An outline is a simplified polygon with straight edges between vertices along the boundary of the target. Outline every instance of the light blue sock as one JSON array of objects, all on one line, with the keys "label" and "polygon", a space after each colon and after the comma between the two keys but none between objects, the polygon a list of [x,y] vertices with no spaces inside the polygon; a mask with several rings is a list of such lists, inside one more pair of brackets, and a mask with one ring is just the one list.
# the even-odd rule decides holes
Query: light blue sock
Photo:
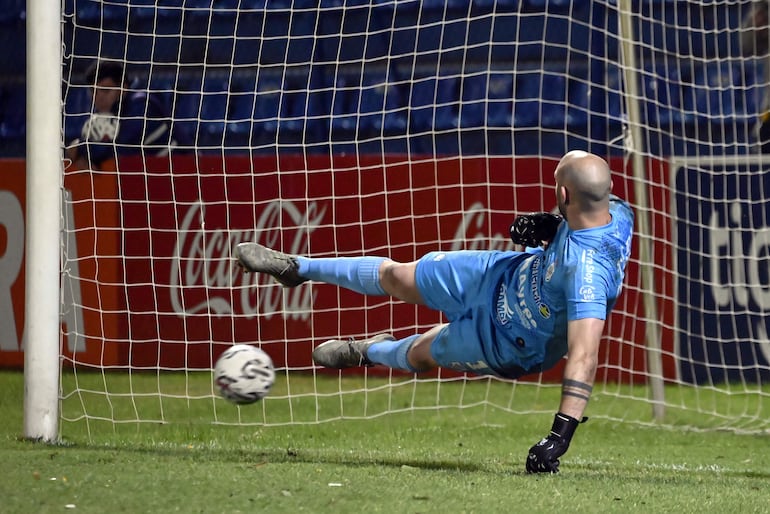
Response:
[{"label": "light blue sock", "polygon": [[337,285],[367,295],[387,295],[380,285],[379,276],[379,267],[386,259],[382,257],[324,258],[312,258],[297,256],[298,266],[298,271],[301,276],[312,280]]},{"label": "light blue sock", "polygon": [[409,364],[407,354],[413,343],[419,336],[418,334],[400,340],[390,341],[385,341],[373,344],[367,349],[366,354],[368,359],[375,363],[384,365],[394,369],[398,369],[415,373],[419,372]]}]

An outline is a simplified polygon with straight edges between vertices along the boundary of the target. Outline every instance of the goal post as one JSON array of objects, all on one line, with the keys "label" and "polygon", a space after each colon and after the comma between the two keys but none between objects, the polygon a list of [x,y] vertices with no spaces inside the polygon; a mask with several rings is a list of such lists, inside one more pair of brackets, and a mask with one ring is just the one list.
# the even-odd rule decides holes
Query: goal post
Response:
[{"label": "goal post", "polygon": [[653,418],[662,422],[665,415],[665,394],[663,384],[663,368],[661,358],[661,334],[655,321],[658,320],[658,310],[655,299],[655,285],[652,262],[652,234],[649,219],[649,207],[646,179],[647,170],[642,147],[643,138],[641,108],[642,103],[638,85],[639,83],[637,56],[633,26],[633,8],[631,0],[622,0],[618,3],[619,29],[622,49],[621,60],[624,71],[624,96],[627,108],[630,139],[627,140],[625,150],[631,161],[631,167],[634,177],[636,242],[639,247],[639,257],[642,287],[647,293],[644,298],[644,314],[646,319],[654,321],[648,324],[645,338],[648,373],[647,378],[650,390]]},{"label": "goal post", "polygon": [[61,81],[60,5],[58,1],[38,0],[27,4],[27,21],[29,29],[27,35],[27,123],[28,127],[26,189],[26,279],[24,345],[24,437],[37,440],[56,441],[59,435],[59,408],[60,272],[61,196],[62,192],[61,97],[58,85]]},{"label": "goal post", "polygon": [[[748,55],[738,46],[749,1],[732,2],[505,0],[404,2],[252,0],[66,0],[56,27],[56,45],[40,36],[52,22],[30,5],[30,111],[27,279],[25,436],[47,440],[72,430],[90,435],[92,426],[184,422],[248,425],[314,423],[427,409],[484,408],[496,413],[552,415],[562,367],[516,382],[441,372],[422,377],[373,369],[340,373],[316,368],[309,358],[313,347],[328,338],[357,337],[390,330],[400,337],[426,330],[443,319],[433,311],[309,282],[287,291],[261,276],[244,275],[232,266],[235,245],[253,240],[292,253],[326,256],[381,255],[408,262],[434,249],[511,249],[506,228],[517,213],[554,209],[553,170],[564,151],[585,148],[607,159],[614,172],[614,191],[636,206],[637,234],[621,297],[608,321],[589,416],[613,421],[759,432],[768,430],[770,363],[765,322],[767,278],[760,265],[767,256],[764,203],[770,204],[755,129],[766,87],[762,56]],[[279,372],[273,392],[255,407],[234,407],[216,396],[210,373],[216,357],[234,343],[254,343],[270,354]],[[117,86],[126,110],[98,113],[86,69],[94,62],[119,64],[125,71]],[[108,158],[61,168],[61,145]],[[60,70],[63,96],[56,94],[57,120],[50,115],[52,69]],[[49,121],[56,123],[56,144],[45,144]],[[44,123],[31,120],[44,110],[50,118]]]}]

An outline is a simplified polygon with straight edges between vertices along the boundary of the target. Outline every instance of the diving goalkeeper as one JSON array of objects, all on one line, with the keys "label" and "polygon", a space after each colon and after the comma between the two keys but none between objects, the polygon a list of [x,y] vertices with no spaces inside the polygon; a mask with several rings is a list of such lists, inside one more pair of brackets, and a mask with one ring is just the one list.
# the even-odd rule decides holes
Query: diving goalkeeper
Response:
[{"label": "diving goalkeeper", "polygon": [[560,458],[567,450],[591,395],[605,321],[621,291],[624,270],[631,251],[633,213],[628,203],[610,194],[612,183],[609,167],[601,157],[581,151],[571,151],[561,159],[555,171],[556,198],[561,216],[543,213],[518,216],[510,228],[512,241],[527,246],[526,251],[476,251],[432,252],[412,263],[398,263],[383,257],[313,258],[283,254],[254,243],[240,243],[236,249],[238,264],[247,271],[268,273],[287,288],[312,280],[334,284],[367,295],[388,295],[410,303],[424,305],[443,312],[450,322],[399,340],[386,333],[359,341],[329,340],[313,349],[313,360],[319,365],[337,369],[378,364],[411,372],[422,372],[439,366],[473,374],[486,374],[512,379],[547,370],[567,355],[559,407],[549,434],[530,448],[525,465],[529,473],[558,473]]}]

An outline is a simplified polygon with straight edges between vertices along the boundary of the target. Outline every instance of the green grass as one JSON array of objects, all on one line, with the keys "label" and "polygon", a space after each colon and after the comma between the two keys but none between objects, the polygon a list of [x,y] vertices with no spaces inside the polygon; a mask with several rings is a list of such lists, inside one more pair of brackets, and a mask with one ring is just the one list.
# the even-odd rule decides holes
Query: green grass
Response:
[{"label": "green grass", "polygon": [[[62,444],[50,445],[22,440],[23,381],[20,372],[0,372],[0,512],[349,512],[554,512],[562,510],[588,512],[770,512],[770,436],[717,431],[682,431],[595,419],[580,427],[558,476],[531,476],[522,471],[527,448],[548,432],[552,414],[525,415],[489,406],[437,410],[427,409],[380,415],[382,411],[435,404],[436,385],[409,385],[370,392],[364,407],[359,377],[312,380],[292,377],[292,400],[280,398],[287,392],[280,383],[268,401],[240,409],[209,397],[208,380],[185,375],[77,375],[79,388],[108,387],[110,397],[95,392],[82,395],[90,413],[113,414],[124,421],[118,424],[80,417],[84,411],[79,396],[70,396],[62,402],[65,417],[74,420],[62,423]],[[481,382],[440,385],[444,402],[471,405],[477,400],[509,394]],[[511,402],[545,411],[553,407],[558,390],[517,389]],[[132,422],[146,410],[167,423]],[[349,395],[312,396],[308,393],[340,390],[351,390]],[[642,418],[644,410],[630,401],[628,416]],[[73,390],[75,376],[64,376],[63,393]],[[312,423],[315,418],[376,416]],[[241,426],[211,423],[213,411],[221,423],[247,422]],[[607,401],[601,397],[588,409],[600,410]],[[135,401],[121,393],[148,394]],[[302,424],[282,423],[292,416]]]}]

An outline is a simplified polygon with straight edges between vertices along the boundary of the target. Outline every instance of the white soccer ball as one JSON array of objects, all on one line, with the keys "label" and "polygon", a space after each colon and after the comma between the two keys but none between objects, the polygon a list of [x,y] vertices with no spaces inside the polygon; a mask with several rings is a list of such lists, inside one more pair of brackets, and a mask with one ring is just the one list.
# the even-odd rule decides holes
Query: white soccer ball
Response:
[{"label": "white soccer ball", "polygon": [[275,372],[272,360],[268,354],[259,348],[245,344],[238,344],[229,348],[219,356],[214,368],[214,384],[218,389],[221,396],[231,402],[238,404],[249,404],[259,401],[267,395],[275,380]]}]

